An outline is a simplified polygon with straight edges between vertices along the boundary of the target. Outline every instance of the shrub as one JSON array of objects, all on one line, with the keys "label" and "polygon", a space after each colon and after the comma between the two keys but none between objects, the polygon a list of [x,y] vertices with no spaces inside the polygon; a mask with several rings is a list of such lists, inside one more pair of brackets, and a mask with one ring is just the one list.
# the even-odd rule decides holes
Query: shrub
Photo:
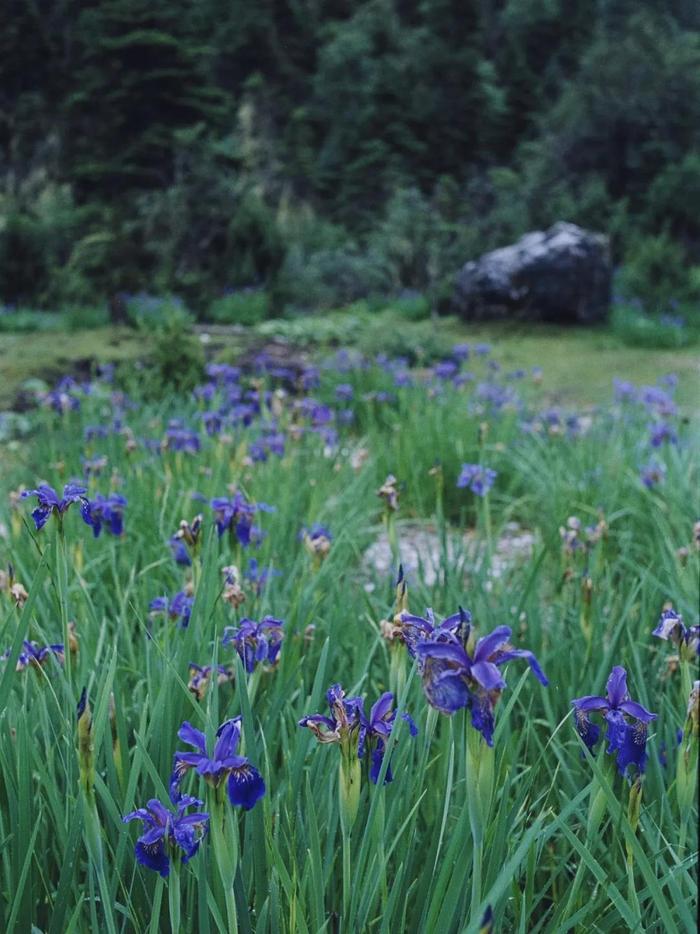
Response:
[{"label": "shrub", "polygon": [[397,312],[401,317],[411,321],[418,321],[424,319],[429,316],[430,310],[430,303],[427,297],[419,292],[410,290],[405,290],[388,302],[387,307],[391,310]]},{"label": "shrub", "polygon": [[153,395],[161,395],[163,389],[167,390],[188,391],[202,381],[204,372],[204,351],[201,343],[191,330],[192,319],[180,311],[171,312],[156,328],[153,352],[149,360],[151,367],[149,371],[150,380],[152,385],[148,387]]},{"label": "shrub", "polygon": [[620,284],[624,295],[628,297],[642,297],[651,310],[660,311],[671,301],[688,297],[689,281],[683,248],[665,233],[657,236],[640,238],[629,250],[626,263],[620,275]]},{"label": "shrub", "polygon": [[170,295],[164,296],[152,295],[144,292],[124,296],[127,317],[132,324],[137,327],[143,327],[149,330],[158,327],[168,326],[181,319],[184,325],[191,325],[191,318],[183,302],[179,297]]},{"label": "shrub", "polygon": [[233,324],[253,326],[263,321],[268,317],[270,309],[270,301],[269,296],[265,291],[251,288],[231,291],[212,302],[204,320],[225,324]]},{"label": "shrub", "polygon": [[35,299],[43,293],[48,285],[49,273],[49,258],[47,254],[47,239],[44,225],[27,214],[16,212],[8,215],[0,226],[0,301],[15,302]]},{"label": "shrub", "polygon": [[359,299],[378,294],[385,294],[391,290],[388,272],[380,256],[372,251],[364,253],[353,247],[322,249],[309,254],[302,246],[290,249],[278,280],[276,294],[279,303],[291,310],[328,309],[349,304]]},{"label": "shrub", "polygon": [[652,349],[678,349],[695,344],[700,336],[699,329],[688,317],[680,306],[673,307],[668,311],[650,314],[644,310],[640,303],[631,303],[616,306],[613,311],[611,323],[613,332],[630,346],[646,347]]}]

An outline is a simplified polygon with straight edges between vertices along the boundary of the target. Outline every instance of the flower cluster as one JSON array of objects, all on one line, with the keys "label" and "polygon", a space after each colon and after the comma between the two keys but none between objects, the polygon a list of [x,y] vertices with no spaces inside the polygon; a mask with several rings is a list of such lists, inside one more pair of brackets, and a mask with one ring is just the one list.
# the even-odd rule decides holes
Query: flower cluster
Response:
[{"label": "flower cluster", "polygon": [[211,500],[210,505],[213,511],[219,538],[227,532],[234,537],[245,548],[260,538],[260,533],[253,523],[256,512],[273,512],[275,508],[265,503],[250,503],[240,491],[236,491],[231,498],[215,498]]},{"label": "flower cluster", "polygon": [[482,497],[486,495],[492,487],[497,476],[497,472],[495,470],[475,464],[463,464],[457,482],[457,488],[467,488],[476,495]]},{"label": "flower cluster", "polygon": [[[368,717],[365,712],[363,698],[359,696],[347,697],[340,684],[334,684],[325,695],[332,715],[313,714],[303,717],[299,722],[299,726],[309,728],[321,744],[339,743],[355,751],[358,759],[369,757],[369,779],[376,784],[380,775],[387,742],[395,723],[397,712],[393,707],[394,697],[389,691],[382,694],[372,707]],[[401,717],[408,723],[411,736],[416,736],[418,729],[409,714],[405,713]],[[391,767],[388,763],[384,779],[385,783],[392,781]]]},{"label": "flower cluster", "polygon": [[[22,649],[18,656],[15,671],[20,672],[32,667],[36,669],[44,666],[49,658],[55,658],[59,663],[63,664],[65,656],[64,644],[52,644],[39,647],[37,643],[25,640],[22,644]],[[7,649],[0,657],[0,661],[5,661],[11,657],[11,650]]]},{"label": "flower cluster", "polygon": [[252,673],[258,663],[273,665],[277,663],[284,633],[282,628],[284,624],[282,620],[266,615],[260,622],[247,618],[242,619],[237,627],[225,627],[223,638],[223,646],[233,646],[241,659],[247,672]]},{"label": "flower cluster", "polygon": [[152,615],[165,614],[173,621],[178,620],[181,627],[186,629],[189,624],[194,598],[191,592],[184,591],[180,591],[171,598],[165,595],[152,600],[149,605],[149,609]]},{"label": "flower cluster", "polygon": [[122,495],[112,494],[105,496],[98,494],[89,502],[86,520],[93,530],[93,534],[95,538],[99,537],[103,524],[113,536],[120,536],[123,531],[123,512],[128,502]]},{"label": "flower cluster", "polygon": [[90,504],[86,496],[87,488],[74,483],[69,483],[64,486],[63,495],[59,497],[55,489],[47,484],[40,484],[37,489],[27,490],[21,493],[21,498],[36,497],[39,505],[31,512],[37,531],[41,530],[52,515],[56,516],[60,523],[71,505],[79,502],[82,518],[88,525],[92,525],[90,513]]}]

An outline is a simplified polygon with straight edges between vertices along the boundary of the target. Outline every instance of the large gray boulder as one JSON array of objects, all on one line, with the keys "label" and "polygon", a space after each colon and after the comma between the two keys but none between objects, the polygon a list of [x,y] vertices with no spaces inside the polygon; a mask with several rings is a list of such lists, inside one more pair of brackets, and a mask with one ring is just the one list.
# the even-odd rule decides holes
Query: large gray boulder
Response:
[{"label": "large gray boulder", "polygon": [[487,253],[464,266],[457,277],[453,301],[455,311],[466,320],[490,320],[506,318],[545,321],[566,324],[594,324],[606,320],[609,307],[612,271],[607,237],[564,222],[559,222],[547,230],[528,233],[515,244]]}]

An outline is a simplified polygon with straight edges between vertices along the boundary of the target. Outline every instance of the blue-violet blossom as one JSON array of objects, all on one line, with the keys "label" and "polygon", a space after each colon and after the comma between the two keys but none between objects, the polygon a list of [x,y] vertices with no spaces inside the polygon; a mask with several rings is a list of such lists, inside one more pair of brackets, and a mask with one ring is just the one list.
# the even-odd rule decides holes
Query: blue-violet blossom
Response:
[{"label": "blue-violet blossom", "polygon": [[618,770],[622,775],[630,764],[635,765],[640,773],[644,771],[646,758],[647,725],[658,716],[631,699],[627,687],[627,674],[622,666],[614,666],[606,684],[607,693],[606,697],[591,695],[571,700],[575,713],[576,730],[591,752],[600,737],[600,727],[590,721],[589,713],[596,712],[601,714],[607,723],[606,738],[608,742],[607,754],[615,753]]},{"label": "blue-violet blossom", "polygon": [[186,863],[195,855],[203,838],[207,832],[209,823],[209,815],[201,811],[185,814],[190,807],[202,805],[202,801],[190,796],[181,796],[177,803],[175,814],[157,799],[150,799],[145,808],[137,809],[121,818],[126,823],[135,820],[141,820],[146,828],[135,844],[135,856],[139,863],[158,872],[163,877],[168,877],[170,870],[170,860],[178,855],[178,851],[182,851],[182,862]]},{"label": "blue-violet blossom", "polygon": [[178,732],[178,736],[182,741],[195,748],[197,752],[176,752],[170,786],[172,800],[180,800],[180,783],[187,772],[193,768],[211,787],[217,788],[226,780],[228,796],[232,805],[240,806],[249,811],[265,793],[265,784],[261,774],[245,757],[237,754],[241,736],[242,717],[238,716],[223,723],[216,732],[216,741],[211,758],[207,753],[206,735],[185,721]]}]

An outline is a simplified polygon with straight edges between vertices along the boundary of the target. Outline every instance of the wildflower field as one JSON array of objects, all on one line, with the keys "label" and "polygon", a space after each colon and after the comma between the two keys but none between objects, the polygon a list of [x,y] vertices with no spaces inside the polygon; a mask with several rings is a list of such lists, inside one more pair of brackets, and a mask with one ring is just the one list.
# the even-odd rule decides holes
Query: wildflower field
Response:
[{"label": "wildflower field", "polygon": [[412,370],[406,361],[341,351],[312,365],[281,365],[262,355],[243,368],[210,363],[204,385],[159,403],[126,396],[108,368],[86,385],[64,379],[30,415],[31,433],[3,454],[0,494],[0,930],[30,932],[435,932],[694,931],[697,907],[698,599],[700,544],[697,425],[675,403],[677,377],[661,373],[653,386],[611,380],[609,402],[582,410],[553,408],[543,393],[540,369],[502,369],[488,346],[460,346],[432,369]]}]

